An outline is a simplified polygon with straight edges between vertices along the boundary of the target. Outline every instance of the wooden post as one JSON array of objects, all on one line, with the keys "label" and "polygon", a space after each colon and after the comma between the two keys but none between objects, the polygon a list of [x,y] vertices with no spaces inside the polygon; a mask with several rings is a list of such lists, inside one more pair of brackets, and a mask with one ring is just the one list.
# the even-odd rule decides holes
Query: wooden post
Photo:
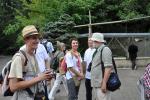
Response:
[{"label": "wooden post", "polygon": [[88,24],[89,30],[89,37],[93,36],[92,35],[92,31],[91,18],[91,13],[89,9],[89,26]]}]

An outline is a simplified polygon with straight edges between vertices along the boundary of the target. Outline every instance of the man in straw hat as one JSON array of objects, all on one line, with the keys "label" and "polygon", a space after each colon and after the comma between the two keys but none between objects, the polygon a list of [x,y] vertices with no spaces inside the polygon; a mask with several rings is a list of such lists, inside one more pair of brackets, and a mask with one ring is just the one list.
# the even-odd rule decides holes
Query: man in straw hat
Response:
[{"label": "man in straw hat", "polygon": [[[40,35],[34,25],[29,25],[25,27],[24,27],[22,31],[22,35],[26,46],[26,48],[22,50],[25,53],[26,57],[22,54],[21,53],[17,53],[13,56],[12,61],[10,72],[8,78],[9,76],[9,82],[10,90],[15,93],[14,94],[12,98],[12,100],[34,100],[34,97],[37,91],[38,83],[41,81],[46,80],[50,80],[52,76],[50,75],[50,71],[46,71],[40,74],[39,75],[39,71],[40,73],[37,61],[35,55],[35,51],[37,48],[39,41],[39,37]],[[25,60],[27,57],[27,62],[26,66],[24,66]],[[26,88],[30,89],[30,92],[25,90],[28,89]]]},{"label": "man in straw hat", "polygon": [[[105,42],[104,37],[102,33],[94,33],[91,38],[91,39],[93,42],[93,46],[94,46],[96,50],[93,55],[92,61],[91,74],[91,85],[93,88],[93,90],[92,90],[94,94],[93,97],[94,99],[92,100],[111,100],[110,92],[107,90],[106,85],[108,79],[110,75],[112,68],[113,64],[112,66],[112,54],[111,50],[107,47],[103,48],[105,46],[104,44]],[[101,51],[103,47],[102,58],[102,60],[104,64],[105,69],[104,73],[104,77],[102,78],[101,60]]]}]

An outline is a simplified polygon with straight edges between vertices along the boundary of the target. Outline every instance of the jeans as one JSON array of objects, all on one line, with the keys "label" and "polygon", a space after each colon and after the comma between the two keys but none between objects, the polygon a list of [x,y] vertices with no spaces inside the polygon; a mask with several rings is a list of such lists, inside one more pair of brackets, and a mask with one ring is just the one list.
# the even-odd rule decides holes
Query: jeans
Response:
[{"label": "jeans", "polygon": [[72,77],[71,79],[67,80],[68,92],[69,92],[68,96],[68,100],[77,100],[78,98],[79,86],[75,86],[75,83]]},{"label": "jeans", "polygon": [[56,79],[52,88],[49,94],[49,100],[54,100],[55,95],[57,90],[59,89],[61,83],[62,81],[65,88],[67,95],[68,93],[68,89],[65,76],[64,76],[59,73],[57,73],[56,78]]},{"label": "jeans", "polygon": [[92,93],[91,80],[89,79],[85,79],[85,83],[86,91],[86,100],[92,100]]}]

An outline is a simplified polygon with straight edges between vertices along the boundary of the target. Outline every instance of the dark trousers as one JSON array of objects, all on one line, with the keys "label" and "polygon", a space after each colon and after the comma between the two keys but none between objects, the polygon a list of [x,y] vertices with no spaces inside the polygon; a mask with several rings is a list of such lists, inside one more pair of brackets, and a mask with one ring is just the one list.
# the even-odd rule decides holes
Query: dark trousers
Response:
[{"label": "dark trousers", "polygon": [[137,54],[130,54],[129,52],[129,57],[131,61],[132,65],[132,69],[133,71],[136,67],[136,60]]},{"label": "dark trousers", "polygon": [[132,70],[134,70],[136,65],[136,59],[132,60],[131,59],[132,65]]},{"label": "dark trousers", "polygon": [[68,80],[67,79],[68,92],[69,93],[68,96],[68,100],[77,100],[78,98],[79,86],[75,86],[75,83],[73,79],[72,78]]},{"label": "dark trousers", "polygon": [[91,80],[89,79],[85,79],[85,83],[86,91],[86,100],[92,100],[92,93]]}]

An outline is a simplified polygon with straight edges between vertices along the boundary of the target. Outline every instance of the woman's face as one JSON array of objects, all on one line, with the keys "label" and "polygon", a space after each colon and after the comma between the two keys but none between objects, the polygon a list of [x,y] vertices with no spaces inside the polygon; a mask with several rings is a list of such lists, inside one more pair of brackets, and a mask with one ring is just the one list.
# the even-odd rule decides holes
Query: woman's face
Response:
[{"label": "woman's face", "polygon": [[77,50],[78,48],[78,41],[74,40],[71,42],[71,46],[73,50]]}]

